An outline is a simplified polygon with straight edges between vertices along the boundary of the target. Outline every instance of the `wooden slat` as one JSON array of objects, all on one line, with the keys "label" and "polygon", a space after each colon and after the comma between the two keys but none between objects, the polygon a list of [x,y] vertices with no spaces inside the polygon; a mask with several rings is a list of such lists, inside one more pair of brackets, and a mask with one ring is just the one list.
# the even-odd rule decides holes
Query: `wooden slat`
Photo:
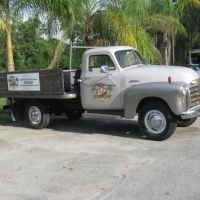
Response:
[{"label": "wooden slat", "polygon": [[59,95],[60,94],[64,94],[63,81],[63,77],[62,70],[44,70],[46,71],[41,71],[39,74],[40,78],[41,94],[55,94]]},{"label": "wooden slat", "polygon": [[[0,73],[0,96],[2,97],[6,97],[10,95],[31,95],[35,96],[36,99],[38,94],[41,98],[41,95],[63,95],[65,91],[64,92],[64,87],[63,74],[62,70],[56,69],[58,70],[42,70],[34,71],[22,72],[24,71],[18,72],[14,72],[14,74],[29,73],[39,73],[40,83],[40,91],[8,91],[7,78],[7,73]],[[13,74],[11,73],[9,73],[9,74]],[[26,98],[26,96],[23,97]]]},{"label": "wooden slat", "polygon": [[3,93],[8,92],[7,77],[8,76],[4,73],[1,73],[0,76],[0,93]]}]

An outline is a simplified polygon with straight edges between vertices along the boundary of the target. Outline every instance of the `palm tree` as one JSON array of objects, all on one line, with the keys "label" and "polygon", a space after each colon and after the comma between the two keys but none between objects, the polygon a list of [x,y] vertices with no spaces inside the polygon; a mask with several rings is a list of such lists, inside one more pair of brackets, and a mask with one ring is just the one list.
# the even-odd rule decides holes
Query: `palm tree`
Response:
[{"label": "palm tree", "polygon": [[[73,8],[75,16],[75,27],[81,31],[79,34],[79,37],[81,33],[82,35],[82,39],[84,40],[83,44],[84,43],[88,46],[94,45],[95,36],[94,25],[94,17],[98,11],[104,7],[104,4],[105,0],[82,0],[78,1],[76,0],[72,0]],[[77,31],[76,29],[75,32]]]},{"label": "palm tree", "polygon": [[[121,44],[130,45],[139,49],[146,58],[151,62],[161,62],[161,55],[154,42],[152,38],[152,33],[159,31],[163,33],[169,49],[170,49],[172,35],[174,39],[177,32],[184,32],[184,29],[179,22],[177,18],[171,16],[164,13],[159,14],[152,12],[151,7],[151,1],[143,0],[138,1],[136,0],[110,0],[112,1],[107,1],[106,8],[99,10],[93,14],[90,18],[90,29],[93,34],[93,40],[95,36],[100,40],[108,44]],[[166,57],[166,62],[167,61],[170,56]],[[170,0],[164,0],[168,2]],[[164,8],[167,6],[169,5],[165,5]]]},{"label": "palm tree", "polygon": [[[13,71],[15,70],[13,54],[12,35],[12,20],[18,12],[23,11],[30,13],[33,12],[38,14],[41,15],[45,13],[45,16],[48,21],[48,23],[52,25],[52,24],[56,26],[53,27],[65,27],[64,35],[68,34],[70,35],[71,34],[73,29],[74,17],[73,12],[71,8],[70,3],[68,0],[45,0],[47,1],[41,0],[23,0],[25,1],[17,0],[1,0],[0,3],[0,28],[6,32],[7,40],[7,71]],[[58,56],[55,52],[54,57]],[[55,58],[52,59],[55,60]]]},{"label": "palm tree", "polygon": [[[167,51],[171,52],[170,45],[174,47],[175,35],[179,32],[184,32],[184,29],[179,22],[177,18],[173,17],[168,14],[164,13],[157,14],[152,12],[151,7],[151,1],[142,0],[138,1],[134,0],[116,0],[104,1],[82,0],[79,7],[81,10],[74,12],[79,14],[74,16],[79,23],[83,24],[83,32],[84,38],[86,45],[130,45],[139,49],[146,58],[151,62],[161,62],[161,55],[159,51],[156,47],[153,39],[152,38],[152,33],[158,31],[163,33],[167,42],[168,47]],[[166,57],[166,61],[168,60],[170,56]],[[168,2],[170,0],[164,0]],[[171,4],[169,8],[171,9]],[[168,33],[166,36],[166,32]]]},{"label": "palm tree", "polygon": [[162,42],[164,47],[164,52],[165,64],[168,65],[171,63],[171,57],[173,65],[175,62],[175,50],[174,52],[175,47],[175,43],[177,34],[181,34],[185,36],[186,35],[186,31],[184,27],[180,22],[178,18],[174,17],[169,15],[170,16],[160,14],[156,14],[156,15],[151,16],[147,22],[148,24],[152,24],[153,22],[153,26],[147,27],[147,31],[148,30],[151,32],[153,29],[153,33],[157,38],[157,35],[161,34],[163,39],[162,38]]},{"label": "palm tree", "polygon": [[7,71],[15,71],[14,61],[13,56],[13,51],[12,36],[11,19],[13,15],[12,14],[12,1],[7,0],[3,0],[1,1],[0,2],[0,29],[4,30],[6,34],[7,44]]},{"label": "palm tree", "polygon": [[163,41],[164,51],[165,64],[167,65],[171,63],[171,57],[173,65],[175,62],[175,43],[177,34],[181,34],[185,36],[186,32],[185,28],[181,23],[177,13],[175,5],[173,4],[171,0],[156,0],[158,1],[153,0],[151,4],[150,15],[147,21],[147,26],[150,25],[150,28],[155,31],[154,33],[157,37],[157,34],[161,33],[163,38],[162,41]]},{"label": "palm tree", "polygon": [[[146,28],[146,22],[149,18],[150,17],[149,13],[150,1],[142,0],[139,1],[135,0],[123,0],[121,4],[118,11],[116,12],[120,12],[123,16],[123,20],[127,25],[127,29],[123,29],[123,24],[125,23],[122,23],[122,31],[125,31],[125,37],[127,32],[130,32],[130,38],[135,38],[135,46],[133,43],[129,45],[134,46],[140,50],[148,62],[161,62],[161,56],[152,39]],[[121,38],[121,39],[122,44],[125,39],[126,38]]]},{"label": "palm tree", "polygon": [[179,44],[178,42],[179,47],[178,48],[182,51],[179,51],[180,63],[183,59],[184,56],[184,62],[187,63],[188,63],[188,51],[194,48],[199,48],[200,40],[200,25],[199,27],[200,21],[200,14],[199,16],[200,10],[200,1],[198,0],[178,0],[176,4],[176,9],[178,12],[180,16],[180,18],[182,22],[186,28],[188,34],[186,39],[179,38]]},{"label": "palm tree", "polygon": [[55,49],[53,57],[48,67],[49,69],[53,68],[59,63],[59,59],[63,51],[65,45],[64,40],[65,40],[72,35],[74,24],[74,15],[72,7],[73,7],[72,2],[74,1],[64,0],[45,0],[47,1],[41,0],[29,0],[25,1],[21,1],[19,5],[19,9],[31,12],[36,13],[46,19],[46,25],[48,26],[49,34],[55,34],[55,32],[59,32],[60,34],[60,39],[58,39],[58,43]]},{"label": "palm tree", "polygon": [[[171,26],[170,27],[166,25],[164,29],[165,35],[169,34],[168,35],[167,37],[168,39],[168,45],[166,46],[170,47],[165,51],[169,52],[168,55],[169,55],[167,60],[170,61],[171,55],[170,57],[170,53],[172,50],[172,61],[174,65],[175,59],[175,50],[174,52],[175,47],[175,43],[177,34],[182,34],[185,38],[186,34],[187,36],[186,29],[181,21],[182,16],[187,13],[187,15],[189,10],[200,9],[200,1],[198,0],[179,0],[172,4],[171,0],[165,0],[165,5],[163,10],[168,17],[169,19],[169,23],[167,24]],[[192,20],[188,23],[193,24],[192,21]]]},{"label": "palm tree", "polygon": [[[155,58],[158,57],[159,52],[158,52],[149,36],[141,25],[141,19],[137,19],[140,15],[139,10],[142,9],[144,15],[146,6],[146,0],[134,1],[121,1],[117,0],[103,1],[98,1],[86,0],[82,2],[84,5],[80,8],[85,8],[83,13],[85,17],[82,17],[84,26],[85,44],[90,45],[130,45],[139,48],[145,56],[149,58],[153,61],[155,61]],[[128,10],[130,5],[135,9],[133,13],[137,10],[137,14],[131,15],[132,11]],[[80,15],[80,12],[77,13]]]}]

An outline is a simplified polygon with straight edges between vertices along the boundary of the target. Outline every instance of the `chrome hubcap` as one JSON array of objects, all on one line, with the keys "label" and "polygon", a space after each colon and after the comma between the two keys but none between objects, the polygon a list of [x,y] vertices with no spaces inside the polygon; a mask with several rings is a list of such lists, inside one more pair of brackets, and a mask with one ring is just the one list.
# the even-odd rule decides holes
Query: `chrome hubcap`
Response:
[{"label": "chrome hubcap", "polygon": [[33,107],[30,107],[29,112],[29,118],[31,122],[31,123],[35,124],[39,124],[41,121],[42,116],[41,118],[41,112],[39,108],[35,106],[31,106]]},{"label": "chrome hubcap", "polygon": [[159,134],[163,132],[165,130],[166,126],[166,119],[164,115],[159,111],[155,110],[152,110],[148,112],[145,117],[145,125],[148,131],[155,134]]}]

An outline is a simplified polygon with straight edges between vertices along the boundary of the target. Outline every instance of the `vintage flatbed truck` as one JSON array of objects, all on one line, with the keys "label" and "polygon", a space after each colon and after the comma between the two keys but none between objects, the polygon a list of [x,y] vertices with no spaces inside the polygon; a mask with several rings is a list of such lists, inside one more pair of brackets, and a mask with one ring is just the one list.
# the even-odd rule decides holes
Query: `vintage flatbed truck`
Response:
[{"label": "vintage flatbed truck", "polygon": [[80,69],[74,70],[45,70],[20,72],[0,73],[0,97],[7,97],[10,103],[4,109],[10,109],[12,114],[16,120],[26,119],[31,127],[38,129],[47,127],[50,121],[51,114],[60,115],[64,113],[70,118],[79,119],[84,112],[108,115],[116,115],[126,119],[131,119],[138,115],[138,122],[142,133],[149,138],[155,140],[162,140],[166,139],[173,134],[177,126],[190,126],[200,115],[200,82],[199,75],[194,71],[186,67],[158,66],[145,65],[140,53],[135,49],[127,46],[118,46],[114,47],[101,47],[88,50],[83,54],[82,63]]}]

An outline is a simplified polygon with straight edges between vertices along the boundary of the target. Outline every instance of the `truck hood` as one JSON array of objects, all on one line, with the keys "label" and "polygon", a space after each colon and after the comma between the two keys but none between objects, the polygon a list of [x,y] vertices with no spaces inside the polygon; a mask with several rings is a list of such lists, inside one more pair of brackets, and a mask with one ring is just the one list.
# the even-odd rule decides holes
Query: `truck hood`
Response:
[{"label": "truck hood", "polygon": [[138,66],[133,66],[125,68],[124,71],[126,77],[128,82],[133,82],[131,83],[139,84],[153,82],[166,82],[168,81],[168,77],[171,77],[172,82],[183,82],[187,84],[189,84],[194,80],[199,78],[199,76],[194,70],[184,67],[173,66],[157,65],[140,65]]}]

